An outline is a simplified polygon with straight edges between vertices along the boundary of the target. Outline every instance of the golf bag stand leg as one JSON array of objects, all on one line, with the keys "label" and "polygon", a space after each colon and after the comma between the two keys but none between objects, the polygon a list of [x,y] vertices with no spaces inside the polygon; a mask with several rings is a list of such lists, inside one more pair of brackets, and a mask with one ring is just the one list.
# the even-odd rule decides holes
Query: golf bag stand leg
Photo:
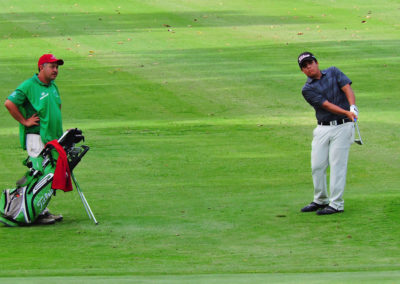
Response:
[{"label": "golf bag stand leg", "polygon": [[81,199],[87,213],[90,219],[97,225],[98,223],[87,201],[83,193],[80,188],[78,183],[73,173],[71,173],[71,176],[74,183],[77,191]]}]

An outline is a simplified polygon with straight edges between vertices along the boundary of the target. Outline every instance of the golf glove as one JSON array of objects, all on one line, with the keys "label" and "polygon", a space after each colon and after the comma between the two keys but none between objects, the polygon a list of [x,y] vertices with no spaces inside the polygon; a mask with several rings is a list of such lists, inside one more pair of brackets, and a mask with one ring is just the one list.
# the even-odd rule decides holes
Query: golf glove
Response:
[{"label": "golf glove", "polygon": [[350,108],[350,112],[352,112],[358,117],[359,112],[357,106],[355,105],[351,105]]}]

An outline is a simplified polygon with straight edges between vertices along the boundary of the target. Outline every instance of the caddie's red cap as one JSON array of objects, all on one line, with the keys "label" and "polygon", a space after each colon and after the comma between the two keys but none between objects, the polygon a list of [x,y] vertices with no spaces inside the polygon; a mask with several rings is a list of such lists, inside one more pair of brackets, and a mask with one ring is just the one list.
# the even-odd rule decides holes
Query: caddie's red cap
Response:
[{"label": "caddie's red cap", "polygon": [[58,65],[63,65],[64,63],[65,62],[61,59],[57,59],[53,54],[45,54],[40,57],[38,62],[38,66],[43,65],[45,63],[50,63],[57,62]]}]

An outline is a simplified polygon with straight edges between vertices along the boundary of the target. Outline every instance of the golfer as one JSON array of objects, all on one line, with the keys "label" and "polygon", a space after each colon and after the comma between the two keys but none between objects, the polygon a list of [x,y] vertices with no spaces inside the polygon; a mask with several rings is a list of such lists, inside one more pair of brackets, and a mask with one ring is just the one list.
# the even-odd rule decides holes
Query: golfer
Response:
[{"label": "golfer", "polygon": [[[351,87],[352,81],[336,67],[331,67],[325,70],[320,70],[318,62],[315,56],[309,52],[304,52],[298,56],[298,63],[302,72],[308,77],[306,82],[302,89],[303,98],[315,109],[317,121],[317,126],[313,132],[311,159],[312,175],[314,187],[314,199],[310,204],[301,209],[301,212],[315,212],[319,215],[323,215],[339,213],[344,211],[344,205],[343,194],[346,182],[348,156],[350,147],[354,140],[354,122],[357,118],[358,114],[358,110],[355,104],[355,96]],[[328,195],[327,183],[327,169],[330,165],[330,185],[329,187],[330,195]]]},{"label": "golfer", "polygon": [[[32,157],[37,157],[43,149],[45,144],[50,141],[61,137],[63,133],[62,127],[61,106],[61,101],[58,89],[54,81],[58,74],[58,67],[64,64],[63,59],[57,59],[53,54],[45,54],[39,58],[38,65],[39,73],[34,75],[33,77],[23,82],[5,101],[5,105],[12,117],[20,123],[20,140],[22,148],[27,150],[28,155]],[[43,224],[52,224],[56,221],[62,221],[62,215],[53,215],[46,209],[38,219],[38,223]]]}]

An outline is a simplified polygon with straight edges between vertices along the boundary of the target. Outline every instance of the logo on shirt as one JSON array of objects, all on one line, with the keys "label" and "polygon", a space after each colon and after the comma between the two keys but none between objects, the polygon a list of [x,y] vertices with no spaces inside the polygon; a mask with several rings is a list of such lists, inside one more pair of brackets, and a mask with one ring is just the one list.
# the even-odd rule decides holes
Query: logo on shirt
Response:
[{"label": "logo on shirt", "polygon": [[45,92],[42,92],[41,95],[40,100],[41,100],[47,97],[49,94]]}]

